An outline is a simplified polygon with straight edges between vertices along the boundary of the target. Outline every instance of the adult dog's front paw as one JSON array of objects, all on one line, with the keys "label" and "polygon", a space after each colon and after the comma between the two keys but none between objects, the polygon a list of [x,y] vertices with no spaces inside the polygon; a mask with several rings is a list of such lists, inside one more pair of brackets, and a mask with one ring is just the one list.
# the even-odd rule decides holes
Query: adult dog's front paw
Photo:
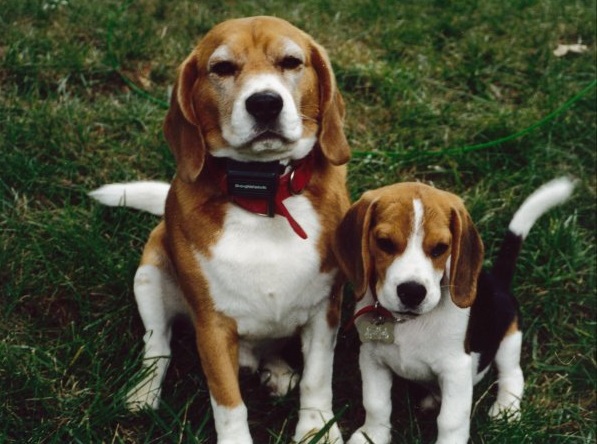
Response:
[{"label": "adult dog's front paw", "polygon": [[158,384],[157,388],[150,380],[144,380],[139,384],[128,392],[126,399],[126,406],[129,411],[134,412],[140,411],[146,409],[151,409],[155,410],[158,408],[160,400],[161,388]]}]

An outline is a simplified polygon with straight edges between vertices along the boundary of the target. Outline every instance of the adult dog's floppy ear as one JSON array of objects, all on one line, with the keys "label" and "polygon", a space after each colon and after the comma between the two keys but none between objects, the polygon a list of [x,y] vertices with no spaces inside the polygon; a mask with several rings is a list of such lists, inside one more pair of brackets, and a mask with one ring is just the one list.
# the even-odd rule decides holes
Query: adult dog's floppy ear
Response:
[{"label": "adult dog's floppy ear", "polygon": [[375,207],[375,202],[366,192],[349,210],[344,217],[336,231],[333,248],[341,269],[353,284],[355,296],[359,301],[367,291],[371,276],[372,270],[369,241],[372,217]]},{"label": "adult dog's floppy ear", "polygon": [[164,122],[163,129],[164,135],[175,158],[177,166],[177,175],[185,182],[193,182],[199,175],[203,167],[205,156],[205,148],[200,126],[193,107],[193,91],[198,75],[195,58],[192,53],[183,63],[179,69],[179,74],[173,90],[170,102],[170,107]]},{"label": "adult dog's floppy ear", "polygon": [[452,300],[459,307],[463,308],[470,307],[475,300],[477,288],[477,280],[481,270],[484,254],[484,247],[481,239],[467,211],[463,208],[451,208],[451,219],[452,247],[450,267],[450,285]]},{"label": "adult dog's floppy ear", "polygon": [[315,42],[311,42],[311,53],[312,63],[317,75],[319,84],[320,104],[320,127],[318,136],[319,144],[324,155],[333,165],[341,165],[347,163],[350,158],[350,149],[343,128],[343,121],[345,113],[344,101],[340,93],[337,88],[334,74],[328,57],[324,49]]}]

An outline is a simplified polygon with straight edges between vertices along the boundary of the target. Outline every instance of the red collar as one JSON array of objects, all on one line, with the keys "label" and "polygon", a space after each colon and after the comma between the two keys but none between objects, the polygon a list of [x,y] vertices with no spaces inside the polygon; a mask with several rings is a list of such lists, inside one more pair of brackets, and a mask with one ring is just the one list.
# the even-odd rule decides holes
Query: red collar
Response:
[{"label": "red collar", "polygon": [[[395,314],[382,306],[378,299],[375,284],[374,278],[372,277],[370,285],[374,302],[373,304],[367,305],[358,310],[346,324],[343,330],[347,331],[354,326],[357,319],[365,314],[373,312],[375,314],[375,318],[383,322],[402,323],[407,321],[416,317],[418,315],[402,314]],[[373,276],[376,273],[372,273]]]},{"label": "red collar", "polygon": [[391,320],[393,323],[396,319],[392,313],[381,305],[378,300],[374,304],[365,306],[358,310],[347,323],[344,328],[346,332],[347,331],[354,326],[357,319],[363,315],[373,312],[375,313],[376,317]]},{"label": "red collar", "polygon": [[347,331],[354,326],[355,323],[358,318],[368,313],[374,312],[377,318],[395,321],[396,319],[392,312],[391,312],[381,305],[378,299],[375,283],[376,283],[376,274],[374,265],[372,261],[371,266],[371,275],[369,281],[369,286],[371,290],[374,302],[375,304],[367,305],[358,310],[346,324],[344,328]]},{"label": "red collar", "polygon": [[276,215],[280,215],[286,218],[291,227],[296,234],[303,239],[307,239],[307,234],[290,213],[283,202],[288,198],[295,195],[301,194],[309,183],[313,170],[313,157],[310,153],[305,158],[292,162],[286,172],[278,175],[274,180],[277,181],[275,193],[270,198],[261,196],[244,196],[234,195],[229,192],[228,185],[228,175],[225,166],[219,165],[219,169],[224,171],[220,180],[220,188],[229,198],[231,202],[250,212],[261,215],[273,217]]}]

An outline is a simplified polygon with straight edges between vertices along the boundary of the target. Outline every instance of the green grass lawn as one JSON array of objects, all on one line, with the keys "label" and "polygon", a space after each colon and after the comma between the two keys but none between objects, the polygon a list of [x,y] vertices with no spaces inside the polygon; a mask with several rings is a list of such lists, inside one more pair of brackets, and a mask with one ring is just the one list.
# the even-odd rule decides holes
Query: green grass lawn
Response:
[{"label": "green grass lawn", "polygon": [[[105,183],[141,179],[171,179],[175,164],[161,134],[164,105],[176,68],[200,36],[216,23],[230,17],[263,14],[282,16],[310,33],[328,49],[347,105],[347,133],[355,155],[350,163],[349,186],[354,199],[364,190],[399,181],[418,180],[451,190],[464,198],[485,240],[489,262],[511,216],[523,198],[541,183],[563,174],[579,180],[573,200],[540,220],[524,245],[514,286],[524,315],[523,365],[527,381],[521,421],[515,425],[489,421],[486,414],[495,394],[492,375],[476,388],[471,437],[474,443],[595,443],[596,195],[595,1],[533,0],[374,1],[340,0],[289,2],[276,0],[228,1],[169,1],[1,0],[0,11],[0,443],[93,442],[215,442],[206,386],[188,325],[178,325],[161,410],[132,416],[123,406],[123,396],[134,383],[139,365],[143,331],[132,294],[132,278],[145,240],[157,219],[125,209],[106,209],[89,200],[85,193]],[[252,376],[241,375],[256,443],[289,443],[297,417],[297,393],[281,400],[269,400]],[[363,420],[357,359],[358,343],[353,331],[339,336],[334,387],[336,411],[341,412],[339,422],[347,437]],[[433,442],[436,421],[416,409],[418,389],[398,380],[394,388],[394,443]],[[587,44],[588,52],[557,57],[552,53],[559,43],[578,43]],[[349,314],[353,298],[347,292],[345,313]]]}]

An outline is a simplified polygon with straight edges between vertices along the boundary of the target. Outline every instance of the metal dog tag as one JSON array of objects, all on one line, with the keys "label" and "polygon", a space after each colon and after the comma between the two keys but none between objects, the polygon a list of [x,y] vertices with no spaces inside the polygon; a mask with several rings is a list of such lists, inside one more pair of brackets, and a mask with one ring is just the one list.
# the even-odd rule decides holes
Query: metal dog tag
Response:
[{"label": "metal dog tag", "polygon": [[355,325],[361,342],[379,342],[387,344],[390,344],[394,342],[394,331],[395,323],[394,319],[385,317],[375,313],[371,312],[358,317],[355,321]]}]

